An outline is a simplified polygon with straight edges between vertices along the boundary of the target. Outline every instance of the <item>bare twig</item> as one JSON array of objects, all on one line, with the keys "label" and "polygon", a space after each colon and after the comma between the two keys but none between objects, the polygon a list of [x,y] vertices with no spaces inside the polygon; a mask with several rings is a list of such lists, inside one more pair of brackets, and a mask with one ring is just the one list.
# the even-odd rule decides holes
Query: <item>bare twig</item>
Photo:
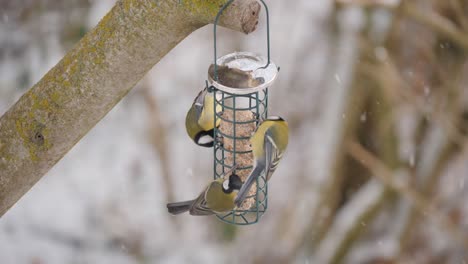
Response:
[{"label": "bare twig", "polygon": [[463,7],[460,1],[461,0],[448,0],[448,2],[451,8],[454,12],[456,16],[456,19],[460,24],[464,31],[467,31],[468,29],[468,18],[467,20],[466,15],[464,12]]},{"label": "bare twig", "polygon": [[[468,138],[459,132],[455,123],[454,125],[454,119],[449,116],[445,111],[435,111],[431,109],[432,105],[428,105],[425,101],[418,100],[417,96],[411,93],[410,84],[406,82],[397,69],[397,67],[391,58],[387,58],[385,62],[377,65],[374,63],[366,63],[362,66],[365,74],[371,78],[374,78],[385,85],[384,86],[389,94],[393,94],[396,98],[394,99],[402,99],[408,102],[419,112],[424,115],[430,115],[432,121],[442,127],[447,134],[448,134],[451,141],[461,146],[468,144]],[[399,89],[393,89],[396,87],[402,87]]]},{"label": "bare twig", "polygon": [[340,210],[334,219],[328,235],[323,240],[316,251],[314,258],[318,263],[341,263],[356,239],[367,228],[366,225],[376,216],[389,194],[388,189],[376,180],[371,180],[356,193],[351,200],[347,202],[345,206]]},{"label": "bare twig", "polygon": [[468,240],[466,234],[464,236],[464,231],[459,229],[447,216],[441,213],[419,193],[407,185],[406,182],[399,181],[393,176],[393,172],[387,168],[387,166],[359,144],[355,142],[349,141],[347,144],[347,151],[352,157],[372,172],[372,174],[380,180],[386,185],[403,196],[405,198],[411,202],[419,212],[430,217],[440,228],[447,230],[456,243],[462,243],[466,249],[468,247]]},{"label": "bare twig", "polygon": [[420,24],[428,27],[433,30],[433,31],[449,38],[466,50],[468,50],[468,34],[458,29],[454,23],[439,14],[429,10],[425,10],[423,11],[410,1],[405,1],[398,7],[398,1],[370,0],[334,0],[341,5],[358,5],[368,7],[382,7],[394,12],[400,13]]},{"label": "bare twig", "polygon": [[358,5],[364,7],[379,7],[394,8],[398,5],[399,1],[400,0],[335,0],[335,2],[339,5]]},{"label": "bare twig", "polygon": [[412,3],[408,2],[403,5],[402,10],[403,14],[407,16],[417,22],[430,28],[435,32],[439,34],[447,37],[451,39],[465,49],[468,49],[468,35],[462,31],[459,30],[454,23],[439,14],[429,10],[423,11]]}]

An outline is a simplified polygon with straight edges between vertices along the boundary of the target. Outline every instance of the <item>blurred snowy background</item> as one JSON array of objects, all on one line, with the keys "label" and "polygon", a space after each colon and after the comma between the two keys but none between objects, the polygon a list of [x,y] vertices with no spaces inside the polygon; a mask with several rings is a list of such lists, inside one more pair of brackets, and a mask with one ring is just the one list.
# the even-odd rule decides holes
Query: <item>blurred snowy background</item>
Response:
[{"label": "blurred snowy background", "polygon": [[[192,34],[172,51],[80,142],[10,210],[0,220],[0,263],[31,264],[132,263],[445,263],[468,264],[468,67],[466,60],[468,37],[468,4],[462,0],[439,1],[416,0],[404,5],[398,1],[380,0],[315,0],[289,1],[271,0],[272,59],[281,67],[279,79],[271,90],[270,113],[283,116],[290,123],[291,137],[289,149],[269,186],[269,209],[258,224],[244,227],[226,225],[213,217],[170,216],[165,209],[166,202],[194,198],[212,176],[212,150],[198,148],[186,135],[184,125],[185,114],[193,99],[204,84],[208,67],[212,60],[212,25],[205,27]],[[24,92],[38,81],[115,3],[111,0],[0,0],[0,114],[5,112]],[[265,23],[261,22],[257,31],[248,36],[220,28],[219,55],[240,50],[265,52]]]}]

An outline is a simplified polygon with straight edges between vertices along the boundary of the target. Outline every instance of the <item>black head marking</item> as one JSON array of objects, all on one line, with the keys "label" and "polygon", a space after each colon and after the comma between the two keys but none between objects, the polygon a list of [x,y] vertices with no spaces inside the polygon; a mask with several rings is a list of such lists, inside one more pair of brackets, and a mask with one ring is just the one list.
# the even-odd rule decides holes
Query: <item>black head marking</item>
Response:
[{"label": "black head marking", "polygon": [[[194,141],[197,145],[204,147],[213,147],[214,145],[214,141],[213,137],[214,133],[214,129],[213,129],[209,131],[202,131],[196,134]],[[212,141],[208,141],[204,140],[206,142],[201,142],[201,139],[209,139],[211,136]]]},{"label": "black head marking", "polygon": [[223,192],[227,194],[231,193],[235,190],[240,190],[240,189],[242,186],[242,182],[239,176],[235,174],[230,174],[232,175],[228,179],[223,182]]},{"label": "black head marking", "polygon": [[238,190],[242,187],[242,181],[238,175],[233,173],[229,178],[229,186],[231,189]]}]

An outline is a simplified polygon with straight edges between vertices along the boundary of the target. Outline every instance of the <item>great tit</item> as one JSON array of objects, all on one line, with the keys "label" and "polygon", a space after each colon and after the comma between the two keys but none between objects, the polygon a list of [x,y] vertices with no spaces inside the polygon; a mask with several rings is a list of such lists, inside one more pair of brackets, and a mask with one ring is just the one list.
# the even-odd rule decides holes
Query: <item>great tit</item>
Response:
[{"label": "great tit", "polygon": [[246,197],[253,183],[261,175],[264,170],[265,172],[267,182],[268,181],[276,169],[288,145],[288,137],[289,131],[287,122],[280,117],[275,116],[271,116],[260,123],[257,127],[254,133],[250,139],[254,160],[254,167],[247,178],[239,192],[235,200],[236,205],[240,206],[243,201]]},{"label": "great tit", "polygon": [[[208,92],[208,86],[198,94],[193,103],[186,116],[185,124],[187,133],[194,142],[200,146],[207,147],[213,147],[214,143],[214,127],[215,123],[214,100],[214,96],[212,92]],[[216,113],[220,113],[222,109],[221,105],[218,104],[216,107]],[[216,121],[216,127],[218,127],[220,123],[220,117]]]},{"label": "great tit", "polygon": [[238,192],[242,185],[242,182],[239,176],[234,173],[230,173],[234,170],[224,174],[230,177],[221,177],[211,182],[200,194],[196,199],[192,200],[167,204],[168,212],[174,215],[180,214],[189,211],[190,215],[200,216],[201,215],[209,215],[231,211],[235,208],[234,200]]}]

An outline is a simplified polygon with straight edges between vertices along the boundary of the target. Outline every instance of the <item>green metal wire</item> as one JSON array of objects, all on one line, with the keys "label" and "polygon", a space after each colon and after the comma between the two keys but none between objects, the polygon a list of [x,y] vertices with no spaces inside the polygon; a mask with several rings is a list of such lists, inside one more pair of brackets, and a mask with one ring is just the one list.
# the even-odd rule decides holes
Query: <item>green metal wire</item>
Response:
[{"label": "green metal wire", "polygon": [[214,80],[217,81],[218,81],[217,67],[217,44],[216,46],[217,40],[217,25],[220,17],[222,13],[234,0],[230,0],[224,4],[218,12],[214,22],[214,29],[213,27],[214,33]]},{"label": "green metal wire", "polygon": [[[217,71],[218,67],[217,62],[217,25],[220,17],[222,13],[234,0],[230,0],[224,4],[218,12],[214,22],[213,32],[214,40],[214,80],[218,82],[218,75]],[[268,67],[269,66],[271,61],[270,56],[270,28],[269,23],[270,23],[268,6],[266,4],[263,0],[257,0],[262,3],[264,7],[266,12],[267,30],[267,60],[268,60],[266,65],[262,67],[260,67],[260,69],[264,69]]]},{"label": "green metal wire", "polygon": [[[238,95],[222,91],[213,86],[209,86],[206,82],[209,91],[214,93],[214,109],[218,109],[220,105],[222,110],[220,113],[215,113],[214,124],[215,124],[214,135],[216,142],[214,146],[214,164],[213,166],[215,179],[223,176],[225,172],[233,166],[241,155],[250,155],[252,151],[237,151],[237,145],[242,142],[250,141],[250,137],[242,136],[237,135],[237,125],[243,125],[255,123],[256,127],[261,120],[266,119],[268,111],[268,88],[248,94]],[[217,216],[220,220],[230,224],[243,225],[256,224],[267,209],[267,195],[268,187],[264,171],[261,176],[257,180],[257,186],[255,194],[247,197],[249,199],[253,198],[255,201],[251,208],[245,210],[237,209]],[[216,16],[214,23],[214,81],[218,82],[217,47],[217,25],[222,12],[235,0],[230,0],[223,5]],[[270,42],[269,13],[268,8],[263,0],[260,0],[264,6],[266,11],[267,29],[267,48],[268,60],[266,65],[260,68],[267,68],[270,64]],[[220,121],[227,123],[233,127],[233,135],[227,135],[219,130],[215,125]],[[252,112],[255,118],[250,120],[242,121],[236,120],[236,114],[240,111],[248,111]],[[233,149],[231,150],[226,148],[218,138],[230,139],[233,143]],[[251,171],[254,167],[250,165],[251,166],[237,167],[235,171]],[[232,111],[233,121],[222,116],[224,111]],[[228,165],[226,158],[227,152],[232,158]],[[245,108],[244,102],[249,104]]]},{"label": "green metal wire", "polygon": [[267,64],[263,67],[260,68],[264,69],[267,68],[270,64],[270,38],[269,15],[269,11],[268,7],[264,1],[262,0],[258,0],[261,1],[264,7],[266,12],[267,28],[267,56],[268,60]]},{"label": "green metal wire", "polygon": [[[233,120],[223,117],[223,112],[215,114],[215,122],[222,121],[233,127],[233,135],[227,135],[216,128],[214,131],[215,138],[231,139],[233,143],[232,149],[227,149],[221,142],[217,141],[214,147],[214,175],[215,179],[221,177],[225,171],[229,170],[241,155],[250,155],[251,151],[238,151],[238,143],[249,141],[250,137],[237,135],[237,130],[236,126],[242,124],[249,124],[253,123],[258,124],[259,120],[267,118],[267,89],[261,91],[246,95],[239,96],[219,90],[212,86],[211,89],[214,93],[214,97],[219,99],[214,100],[214,107],[219,109],[219,106],[226,111],[232,111]],[[239,225],[247,225],[257,223],[267,208],[267,183],[264,173],[257,180],[257,189],[255,193],[256,194],[246,197],[256,199],[251,208],[245,210],[237,209],[225,214],[217,215],[219,219],[227,223]],[[247,121],[240,121],[236,119],[236,114],[240,111],[250,111],[257,118]],[[235,171],[245,171],[249,172],[253,169],[253,165],[237,167]],[[239,110],[237,106],[242,103],[246,103],[249,107],[244,107]],[[227,164],[226,156],[227,152],[233,157]]]}]

